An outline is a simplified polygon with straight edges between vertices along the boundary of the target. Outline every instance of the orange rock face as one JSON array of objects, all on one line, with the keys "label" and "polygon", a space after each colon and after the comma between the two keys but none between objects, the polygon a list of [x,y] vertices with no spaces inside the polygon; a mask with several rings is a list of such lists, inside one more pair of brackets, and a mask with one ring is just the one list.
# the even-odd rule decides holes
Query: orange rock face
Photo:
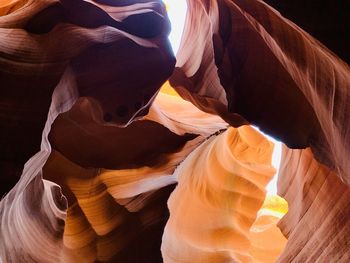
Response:
[{"label": "orange rock face", "polygon": [[[0,262],[276,262],[349,262],[349,226],[350,139],[349,133],[350,91],[350,68],[315,39],[263,2],[250,0],[188,0],[188,13],[180,50],[175,59],[167,38],[170,28],[164,5],[160,1],[136,0],[30,0],[16,1],[4,0],[0,5],[0,177],[17,183],[10,192],[6,187],[1,193],[8,192],[0,202]],[[282,199],[266,196],[265,187],[276,172],[271,163],[273,144],[248,124],[256,125],[263,131],[281,140],[285,144],[278,184],[279,195],[288,201],[288,209]]]},{"label": "orange rock face", "polygon": [[275,172],[271,164],[271,158],[273,145],[266,140],[262,135],[249,126],[243,126],[238,129],[231,128],[219,136],[210,138],[193,152],[185,160],[174,173],[178,178],[178,184],[168,201],[170,217],[164,230],[162,245],[162,254],[165,262],[254,262],[258,249],[258,239],[257,228],[266,224],[261,216],[255,224],[255,230],[251,230],[256,217],[265,197],[265,187]]}]

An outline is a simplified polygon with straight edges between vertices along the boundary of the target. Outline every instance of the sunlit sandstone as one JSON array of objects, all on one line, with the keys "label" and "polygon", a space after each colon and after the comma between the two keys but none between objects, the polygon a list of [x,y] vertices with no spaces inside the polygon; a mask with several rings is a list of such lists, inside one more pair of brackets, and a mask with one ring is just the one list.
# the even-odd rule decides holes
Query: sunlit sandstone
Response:
[{"label": "sunlit sandstone", "polygon": [[[167,39],[170,28],[164,5],[160,1],[134,0],[75,0],[28,0],[24,1],[1,1],[0,7],[0,142],[1,165],[6,176],[22,171],[20,180],[0,202],[0,257],[3,262],[302,262],[347,262],[349,258],[349,148],[350,67],[312,37],[263,2],[250,0],[220,1],[188,0],[188,12],[182,43],[175,59]],[[252,124],[285,143],[277,191],[288,203],[288,214],[285,202],[266,198],[265,187],[276,171],[271,166],[272,143],[248,124]]]}]

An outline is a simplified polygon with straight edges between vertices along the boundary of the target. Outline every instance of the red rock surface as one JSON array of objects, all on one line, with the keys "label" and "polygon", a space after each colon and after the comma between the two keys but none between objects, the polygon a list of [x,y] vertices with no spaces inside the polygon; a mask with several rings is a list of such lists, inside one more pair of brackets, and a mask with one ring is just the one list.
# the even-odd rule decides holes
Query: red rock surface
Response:
[{"label": "red rock surface", "polygon": [[288,239],[287,245],[278,262],[289,262],[293,261],[298,262],[348,262],[350,257],[350,253],[348,245],[350,241],[349,233],[350,211],[349,203],[350,193],[350,187],[340,180],[336,173],[325,166],[316,161],[310,149],[300,150],[291,150],[284,147],[279,180],[278,184],[279,194],[287,200],[289,204],[289,211],[278,224],[283,233]]},{"label": "red rock surface", "polygon": [[[349,226],[350,138],[350,73],[349,66],[311,36],[262,1],[244,0],[188,0],[188,13],[182,42],[175,61],[167,37],[170,29],[164,6],[160,1],[134,0],[113,1],[107,0],[26,0],[20,1],[6,0],[0,3],[0,175],[13,183],[21,173],[21,179],[0,202],[0,261],[8,262],[162,262],[273,262],[279,256],[278,262],[347,262],[349,258]],[[289,203],[289,213],[277,224],[288,241],[280,235],[276,225],[279,219],[259,212],[265,198],[265,187],[274,173],[271,163],[272,145],[264,136],[245,124],[253,124],[286,144],[280,172],[278,191]],[[158,92],[167,79],[182,98]]]}]

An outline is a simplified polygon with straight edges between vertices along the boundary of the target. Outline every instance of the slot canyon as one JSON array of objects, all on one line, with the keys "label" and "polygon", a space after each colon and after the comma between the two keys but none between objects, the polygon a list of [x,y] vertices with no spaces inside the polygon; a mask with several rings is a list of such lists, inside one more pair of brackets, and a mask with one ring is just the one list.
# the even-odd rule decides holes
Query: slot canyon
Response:
[{"label": "slot canyon", "polygon": [[[171,5],[160,0],[0,0],[0,263],[91,263],[95,262],[150,263],[214,263],[249,262],[350,263],[350,67],[350,38],[349,1],[283,0],[177,0]],[[170,10],[182,2],[187,5],[182,14],[184,26],[176,50],[168,38],[177,21],[170,21]],[[269,192],[270,183],[275,183],[275,192]]]}]

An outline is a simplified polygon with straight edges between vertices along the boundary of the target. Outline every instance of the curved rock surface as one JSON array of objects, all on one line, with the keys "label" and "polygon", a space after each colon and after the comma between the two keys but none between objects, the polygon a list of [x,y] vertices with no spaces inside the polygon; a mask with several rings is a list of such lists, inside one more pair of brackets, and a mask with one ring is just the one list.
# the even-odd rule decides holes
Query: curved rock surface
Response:
[{"label": "curved rock surface", "polygon": [[[0,178],[17,183],[8,193],[9,185],[1,193],[8,192],[0,202],[0,261],[9,262],[272,262],[347,262],[349,257],[349,214],[348,209],[350,141],[350,73],[349,66],[307,33],[260,0],[188,0],[188,13],[182,42],[176,61],[167,38],[170,28],[164,5],[158,0],[4,0],[0,5]],[[279,180],[279,194],[289,202],[289,213],[278,223],[280,215],[262,213],[266,185],[274,173],[271,163],[272,143],[247,124],[252,124],[285,143]],[[181,98],[166,83],[163,91],[171,91],[171,95],[158,91],[167,79]],[[276,223],[288,241],[280,233]]]},{"label": "curved rock surface", "polygon": [[[158,1],[147,2],[129,6],[118,1],[114,6],[107,3],[90,1],[63,1],[48,0],[42,1],[26,0],[21,7],[14,5],[14,1],[10,1],[0,17],[0,40],[1,44],[0,77],[1,86],[0,93],[1,113],[0,118],[1,144],[1,170],[11,165],[21,170],[24,163],[40,149],[41,136],[47,117],[53,91],[60,84],[74,86],[76,97],[83,97],[93,103],[94,118],[102,123],[106,121],[123,127],[137,116],[145,115],[158,90],[171,74],[175,61],[167,37],[170,29],[164,6]],[[24,130],[27,136],[22,136]],[[133,75],[138,77],[129,78]]]},{"label": "curved rock surface", "polygon": [[[221,1],[189,1],[188,16],[180,51],[177,55],[177,64],[170,82],[180,94],[205,111],[218,114],[234,127],[248,122],[258,126],[262,131],[279,139],[291,148],[303,148],[310,146],[319,161],[336,170],[338,175],[349,184],[350,179],[348,158],[350,146],[349,126],[350,72],[349,66],[341,60],[311,36],[283,17],[275,10],[263,2],[252,0],[236,1],[225,0]],[[200,31],[199,35],[194,33]]]},{"label": "curved rock surface", "polygon": [[170,197],[168,202],[170,217],[164,230],[162,245],[163,260],[167,262],[254,262],[249,252],[250,244],[249,231],[256,219],[257,212],[261,207],[265,197],[265,187],[275,172],[271,164],[271,160],[273,144],[268,142],[265,138],[252,128],[248,126],[243,126],[238,129],[231,128],[219,136],[210,138],[193,152],[186,159],[176,170],[175,174],[178,178],[178,185]]},{"label": "curved rock surface", "polygon": [[289,210],[285,217],[279,222],[279,226],[284,235],[289,238],[285,249],[278,262],[329,262],[348,262],[350,257],[350,253],[348,245],[350,241],[349,233],[350,211],[349,203],[350,193],[350,187],[340,180],[336,173],[318,162],[314,157],[310,149],[300,150],[293,150],[284,148],[278,185],[279,190],[279,194],[287,200],[289,204]]}]

